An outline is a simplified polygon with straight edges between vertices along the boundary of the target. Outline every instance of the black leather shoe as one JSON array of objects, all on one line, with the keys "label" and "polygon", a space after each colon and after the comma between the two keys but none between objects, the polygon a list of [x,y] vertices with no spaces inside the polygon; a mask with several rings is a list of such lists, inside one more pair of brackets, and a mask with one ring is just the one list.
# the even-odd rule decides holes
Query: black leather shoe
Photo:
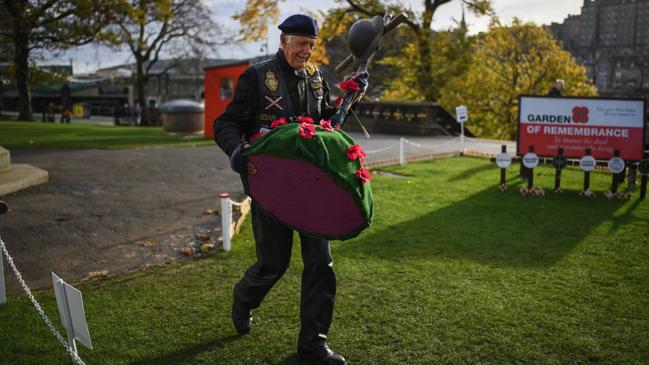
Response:
[{"label": "black leather shoe", "polygon": [[252,317],[251,310],[240,303],[234,297],[232,308],[232,318],[233,324],[238,334],[242,335],[247,333],[251,330],[252,322]]},{"label": "black leather shoe", "polygon": [[347,361],[340,354],[333,350],[329,348],[327,344],[325,343],[317,346],[314,349],[310,350],[299,347],[297,352],[299,357],[310,365],[322,364],[323,365],[347,365]]}]

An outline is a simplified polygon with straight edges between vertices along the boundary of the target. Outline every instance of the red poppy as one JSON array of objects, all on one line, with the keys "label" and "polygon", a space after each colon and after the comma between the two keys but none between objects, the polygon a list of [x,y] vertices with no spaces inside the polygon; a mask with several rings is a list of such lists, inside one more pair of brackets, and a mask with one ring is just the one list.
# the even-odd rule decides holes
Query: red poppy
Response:
[{"label": "red poppy", "polygon": [[342,130],[341,126],[339,124],[335,124],[334,127],[335,130]]},{"label": "red poppy", "polygon": [[321,127],[327,131],[332,132],[334,129],[332,125],[331,124],[331,120],[321,120],[319,124],[320,124]]},{"label": "red poppy", "polygon": [[287,124],[286,118],[282,117],[276,120],[271,123],[271,128],[276,128],[282,125]]},{"label": "red poppy", "polygon": [[372,179],[372,175],[369,170],[362,168],[361,168],[357,170],[356,175],[361,181],[361,182],[363,185],[368,182]]},{"label": "red poppy", "polygon": [[588,107],[582,107],[576,106],[572,109],[573,117],[573,121],[576,123],[587,123],[589,119],[589,111]]},{"label": "red poppy", "polygon": [[301,123],[298,129],[298,133],[301,137],[306,139],[310,139],[316,135],[316,132],[313,124],[305,123]]},{"label": "red poppy", "polygon": [[356,145],[350,146],[347,149],[347,157],[352,160],[354,160],[359,157],[361,163],[363,163],[365,159],[366,155],[366,154],[358,144],[354,144]]},{"label": "red poppy", "polygon": [[352,79],[348,79],[339,83],[338,86],[341,89],[347,91],[360,91],[360,85],[356,81]]},{"label": "red poppy", "polygon": [[314,120],[312,118],[303,116],[299,116],[298,118],[297,116],[297,121],[301,123],[305,123],[314,124]]},{"label": "red poppy", "polygon": [[264,135],[266,133],[260,132],[257,133],[252,136],[251,135],[250,141],[253,142],[257,139]]}]

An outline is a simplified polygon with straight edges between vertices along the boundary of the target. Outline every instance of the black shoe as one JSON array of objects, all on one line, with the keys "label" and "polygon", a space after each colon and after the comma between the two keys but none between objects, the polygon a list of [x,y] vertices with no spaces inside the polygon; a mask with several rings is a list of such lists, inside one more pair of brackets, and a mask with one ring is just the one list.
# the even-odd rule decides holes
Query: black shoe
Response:
[{"label": "black shoe", "polygon": [[299,347],[297,353],[299,357],[303,360],[308,361],[309,365],[313,364],[332,365],[347,365],[347,361],[340,354],[333,350],[329,348],[327,344],[323,343],[324,344],[320,344],[313,349],[309,350]]},{"label": "black shoe", "polygon": [[251,330],[252,322],[252,317],[251,310],[239,303],[237,299],[233,297],[232,314],[232,318],[233,324],[236,330],[240,335],[247,334]]}]

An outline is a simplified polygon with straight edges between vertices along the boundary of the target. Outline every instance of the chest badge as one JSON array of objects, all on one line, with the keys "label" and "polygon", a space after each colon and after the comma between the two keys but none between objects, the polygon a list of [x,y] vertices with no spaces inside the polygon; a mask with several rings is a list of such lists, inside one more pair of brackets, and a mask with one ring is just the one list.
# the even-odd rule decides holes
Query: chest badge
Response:
[{"label": "chest badge", "polygon": [[266,75],[264,82],[265,85],[269,91],[273,92],[277,91],[279,84],[279,82],[275,75],[273,71],[268,71],[267,70]]}]

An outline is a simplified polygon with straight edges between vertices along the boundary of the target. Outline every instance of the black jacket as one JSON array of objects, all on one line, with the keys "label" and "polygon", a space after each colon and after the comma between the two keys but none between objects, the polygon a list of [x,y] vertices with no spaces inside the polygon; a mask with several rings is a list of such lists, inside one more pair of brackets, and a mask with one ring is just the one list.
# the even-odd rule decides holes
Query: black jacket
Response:
[{"label": "black jacket", "polygon": [[[236,147],[243,140],[247,140],[259,131],[261,124],[255,120],[256,113],[261,109],[259,102],[260,98],[259,81],[254,66],[248,68],[239,78],[232,101],[226,108],[225,112],[214,121],[214,141],[222,148],[226,154],[230,155]],[[292,105],[300,105],[299,116],[305,113],[306,105],[301,105],[298,87],[298,78],[286,60],[282,50],[279,50],[275,56],[283,70],[286,79],[279,82],[286,82]],[[336,108],[329,104],[329,87],[323,78],[322,83],[323,96],[321,108],[322,119],[329,119],[335,114]]]}]

